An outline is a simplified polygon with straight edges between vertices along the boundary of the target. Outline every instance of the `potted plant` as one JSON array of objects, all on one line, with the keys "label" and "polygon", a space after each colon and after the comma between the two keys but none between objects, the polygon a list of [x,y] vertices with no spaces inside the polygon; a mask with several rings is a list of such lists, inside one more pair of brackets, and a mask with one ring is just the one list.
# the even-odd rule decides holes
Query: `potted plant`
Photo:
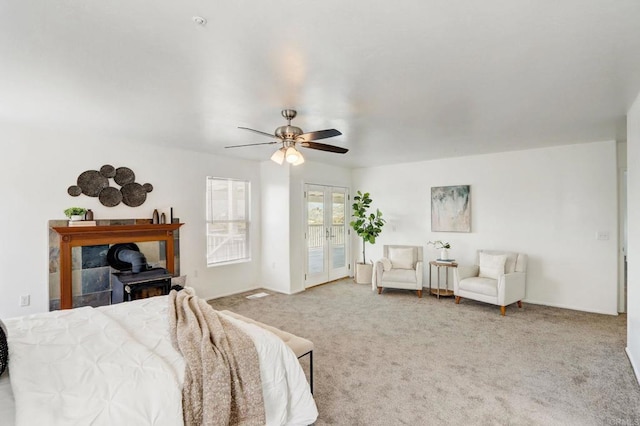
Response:
[{"label": "potted plant", "polygon": [[74,221],[83,220],[86,212],[86,209],[78,207],[71,207],[64,210],[64,214],[71,220]]},{"label": "potted plant", "polygon": [[362,263],[357,263],[355,274],[356,283],[371,283],[373,264],[367,264],[365,252],[366,243],[375,244],[375,239],[380,235],[383,226],[386,221],[382,218],[382,214],[378,208],[375,213],[368,213],[372,200],[369,193],[364,193],[357,191],[352,207],[353,211],[352,216],[356,219],[350,222],[350,225],[362,240]]},{"label": "potted plant", "polygon": [[451,245],[447,242],[439,240],[435,240],[437,241],[430,241],[426,244],[431,245],[433,245],[435,249],[439,249],[441,251],[439,260],[449,260],[449,256],[448,251],[451,247]]}]

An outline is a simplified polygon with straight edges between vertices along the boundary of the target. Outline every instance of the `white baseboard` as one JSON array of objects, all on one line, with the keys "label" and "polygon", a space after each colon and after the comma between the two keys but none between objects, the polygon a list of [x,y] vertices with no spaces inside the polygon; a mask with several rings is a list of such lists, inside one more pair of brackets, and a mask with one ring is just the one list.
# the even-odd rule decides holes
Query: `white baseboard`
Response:
[{"label": "white baseboard", "polygon": [[640,365],[636,363],[628,347],[626,347],[625,350],[626,353],[631,365],[635,375],[636,379],[640,385],[640,369],[639,371]]},{"label": "white baseboard", "polygon": [[[265,289],[280,294],[291,295],[297,293],[299,292],[284,292],[281,290],[272,288],[268,286],[264,286],[264,285],[259,288]],[[304,291],[303,289],[302,291]]]},{"label": "white baseboard", "polygon": [[529,303],[531,304],[547,306],[584,312],[595,313],[600,314],[617,316],[619,312],[612,312],[596,310],[587,310],[583,308],[579,307],[561,304],[557,304],[546,302],[538,301],[527,299],[523,299],[523,303]]},{"label": "white baseboard", "polygon": [[237,295],[243,293],[260,289],[268,290],[280,294],[291,295],[303,292],[307,289],[303,289],[293,292],[286,292],[263,285],[264,286],[256,286],[245,289],[240,290],[236,292],[225,293],[206,299],[209,300],[213,300],[219,298]]},{"label": "white baseboard", "polygon": [[238,294],[259,289],[264,287],[253,286],[255,287],[253,287],[241,290],[236,292],[225,293],[206,299],[209,300],[213,300],[219,298],[237,295]]}]

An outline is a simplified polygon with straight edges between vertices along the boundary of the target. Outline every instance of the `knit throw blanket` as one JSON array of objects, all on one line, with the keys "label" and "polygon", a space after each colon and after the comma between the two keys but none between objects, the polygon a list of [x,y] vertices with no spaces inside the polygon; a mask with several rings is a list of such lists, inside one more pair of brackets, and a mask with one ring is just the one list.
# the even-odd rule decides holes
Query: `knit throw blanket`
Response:
[{"label": "knit throw blanket", "polygon": [[169,297],[169,319],[170,333],[173,345],[183,356],[186,362],[185,377],[183,388],[183,407],[184,421],[186,426],[199,425],[265,425],[265,416],[258,356],[255,346],[251,338],[217,312],[203,300],[197,298],[191,288],[186,288],[178,292],[171,291]]}]

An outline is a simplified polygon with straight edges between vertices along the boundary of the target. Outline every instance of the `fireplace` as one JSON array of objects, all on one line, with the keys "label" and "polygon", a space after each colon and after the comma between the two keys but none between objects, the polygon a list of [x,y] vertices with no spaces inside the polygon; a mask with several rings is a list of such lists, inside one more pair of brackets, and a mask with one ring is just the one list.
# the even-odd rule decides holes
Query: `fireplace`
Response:
[{"label": "fireplace", "polygon": [[169,293],[171,282],[171,275],[166,269],[158,267],[153,268],[148,265],[145,255],[141,253],[138,246],[134,243],[121,243],[112,245],[107,253],[107,262],[114,269],[120,271],[113,273],[111,301],[112,304],[135,300],[158,295],[165,295]]},{"label": "fireplace", "polygon": [[179,275],[179,229],[183,224],[176,217],[172,224],[151,224],[149,219],[120,219],[98,220],[97,226],[67,227],[67,221],[50,221],[49,246],[49,268],[50,310],[65,309],[80,306],[103,306],[111,303],[111,291],[114,278],[113,271],[106,261],[106,253],[111,244],[135,242],[144,246],[144,251],[152,250],[150,260],[157,266],[165,267],[167,272],[173,276]]}]

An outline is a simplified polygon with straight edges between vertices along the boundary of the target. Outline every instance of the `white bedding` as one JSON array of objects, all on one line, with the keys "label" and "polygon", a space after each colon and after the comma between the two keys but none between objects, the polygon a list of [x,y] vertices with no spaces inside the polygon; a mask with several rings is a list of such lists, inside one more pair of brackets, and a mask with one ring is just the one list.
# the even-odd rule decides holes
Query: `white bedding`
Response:
[{"label": "white bedding", "polygon": [[0,419],[2,419],[0,424],[9,426],[15,424],[15,407],[13,395],[11,388],[10,380],[8,371],[5,371],[1,377],[0,375]]},{"label": "white bedding", "polygon": [[[84,308],[46,313],[6,320],[9,331],[9,356],[10,378],[15,399],[16,425],[113,425],[182,425],[181,391],[184,374],[184,360],[170,343],[166,314],[168,306],[167,295],[94,309]],[[317,419],[317,410],[301,367],[293,352],[275,335],[259,327],[230,318],[250,336],[256,345],[259,357],[267,425],[309,425]]]}]

